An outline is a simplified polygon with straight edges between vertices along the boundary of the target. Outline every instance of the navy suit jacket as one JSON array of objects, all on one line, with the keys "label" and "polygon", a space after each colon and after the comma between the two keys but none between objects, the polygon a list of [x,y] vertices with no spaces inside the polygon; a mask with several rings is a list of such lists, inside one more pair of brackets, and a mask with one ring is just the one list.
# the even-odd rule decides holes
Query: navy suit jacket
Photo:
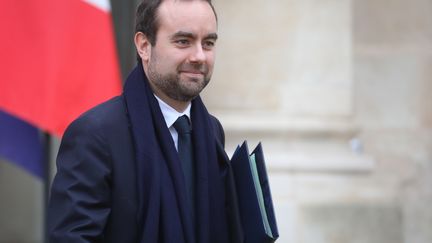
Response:
[{"label": "navy suit jacket", "polygon": [[[123,95],[112,99],[98,106],[83,114],[69,126],[63,137],[57,160],[57,174],[53,183],[48,215],[50,238],[50,242],[93,242],[134,243],[138,242],[141,228],[139,224],[138,212],[136,162],[133,139],[126,107]],[[222,127],[215,117],[212,125],[217,134],[218,160],[222,163],[228,163],[228,158],[223,150],[224,136]],[[234,212],[226,212],[230,214]]]}]

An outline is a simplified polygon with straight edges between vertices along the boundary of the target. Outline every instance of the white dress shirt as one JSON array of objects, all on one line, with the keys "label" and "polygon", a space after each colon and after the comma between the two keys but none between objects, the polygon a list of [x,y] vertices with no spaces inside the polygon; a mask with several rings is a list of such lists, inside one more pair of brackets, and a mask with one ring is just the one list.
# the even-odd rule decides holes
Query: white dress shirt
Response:
[{"label": "white dress shirt", "polygon": [[164,119],[172,137],[175,145],[176,150],[178,150],[178,134],[176,130],[173,125],[177,119],[181,116],[186,115],[189,119],[190,122],[190,117],[191,103],[189,103],[189,104],[185,110],[181,113],[177,111],[155,95],[156,98],[159,104],[161,110],[164,117]]}]

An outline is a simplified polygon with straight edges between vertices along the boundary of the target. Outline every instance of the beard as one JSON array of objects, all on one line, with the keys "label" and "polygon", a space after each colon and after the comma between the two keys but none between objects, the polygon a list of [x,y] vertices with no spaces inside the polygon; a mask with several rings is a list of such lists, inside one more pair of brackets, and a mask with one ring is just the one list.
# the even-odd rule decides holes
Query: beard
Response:
[{"label": "beard", "polygon": [[[177,67],[177,69],[171,72],[162,73],[157,70],[157,60],[155,56],[152,56],[148,68],[148,73],[150,81],[156,86],[156,88],[172,99],[183,102],[188,102],[192,100],[199,95],[202,90],[206,87],[209,82],[211,77],[211,73],[209,71],[208,65],[203,64],[199,64],[183,63]],[[181,72],[191,72],[196,73],[198,72],[202,74],[201,77],[189,77],[181,76]]]}]

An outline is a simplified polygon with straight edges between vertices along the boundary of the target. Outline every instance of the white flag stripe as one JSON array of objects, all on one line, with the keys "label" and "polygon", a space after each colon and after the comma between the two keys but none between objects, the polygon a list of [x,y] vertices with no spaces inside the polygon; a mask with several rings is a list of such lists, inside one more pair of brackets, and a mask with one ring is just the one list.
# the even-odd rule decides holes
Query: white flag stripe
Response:
[{"label": "white flag stripe", "polygon": [[109,0],[83,0],[83,1],[96,7],[102,10],[102,11],[109,12],[111,11],[110,3]]}]

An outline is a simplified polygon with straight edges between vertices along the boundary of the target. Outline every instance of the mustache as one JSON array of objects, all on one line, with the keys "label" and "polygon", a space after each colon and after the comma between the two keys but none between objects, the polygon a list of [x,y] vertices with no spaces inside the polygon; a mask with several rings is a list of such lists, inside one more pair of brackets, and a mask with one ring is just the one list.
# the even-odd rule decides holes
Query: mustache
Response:
[{"label": "mustache", "polygon": [[180,65],[177,71],[184,72],[201,73],[206,75],[209,71],[209,69],[207,65],[205,64],[186,63]]}]

